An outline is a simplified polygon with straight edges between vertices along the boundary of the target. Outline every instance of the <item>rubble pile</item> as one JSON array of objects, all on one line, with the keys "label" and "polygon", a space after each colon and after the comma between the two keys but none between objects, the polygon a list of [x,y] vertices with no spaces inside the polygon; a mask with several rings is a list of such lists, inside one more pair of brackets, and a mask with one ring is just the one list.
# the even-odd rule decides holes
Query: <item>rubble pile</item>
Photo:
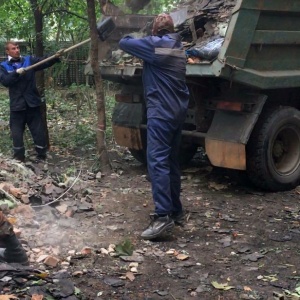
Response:
[{"label": "rubble pile", "polygon": [[[230,19],[232,10],[236,4],[236,0],[196,0],[181,4],[175,11],[171,13],[178,31],[183,38],[184,42],[191,43],[195,43],[200,38],[207,39],[217,35],[224,36],[226,32],[226,27]],[[195,32],[198,38],[195,41]]]},{"label": "rubble pile", "polygon": [[[236,4],[236,0],[193,0],[187,1],[185,0],[180,3],[176,9],[170,13],[174,21],[176,31],[181,35],[187,57],[187,62],[191,64],[196,63],[200,63],[204,61],[211,61],[215,59],[223,42],[231,15],[233,9]],[[112,51],[112,54],[109,60],[103,60],[101,63],[102,66],[109,65],[120,65],[118,66],[130,65],[138,67],[142,67],[142,62],[141,60],[126,53],[121,50]],[[149,31],[144,28],[139,31],[131,34],[134,38],[140,38],[149,34]]]},{"label": "rubble pile", "polygon": [[[182,37],[188,59],[188,63],[200,63],[203,61],[211,61],[215,59],[219,52],[220,47],[222,46],[232,11],[236,3],[236,0],[215,0],[211,1],[207,0],[195,0],[179,5],[179,9],[171,13],[176,25],[177,31]],[[185,20],[181,21],[183,16],[185,16]]]},{"label": "rubble pile", "polygon": [[[25,163],[21,163],[15,160],[0,156],[0,210],[4,212],[11,224],[13,224],[15,233],[28,255],[30,266],[25,266],[14,263],[8,264],[0,260],[0,299],[64,299],[73,300],[78,299],[78,290],[70,279],[72,275],[67,272],[71,262],[71,257],[76,254],[74,243],[78,247],[84,247],[80,254],[86,254],[88,249],[84,245],[83,233],[76,230],[79,226],[77,221],[72,216],[76,213],[84,213],[86,218],[96,215],[90,196],[92,192],[89,181],[98,177],[87,173],[75,178],[54,172],[55,165],[45,162],[29,160]],[[59,175],[65,176],[59,179]]]}]

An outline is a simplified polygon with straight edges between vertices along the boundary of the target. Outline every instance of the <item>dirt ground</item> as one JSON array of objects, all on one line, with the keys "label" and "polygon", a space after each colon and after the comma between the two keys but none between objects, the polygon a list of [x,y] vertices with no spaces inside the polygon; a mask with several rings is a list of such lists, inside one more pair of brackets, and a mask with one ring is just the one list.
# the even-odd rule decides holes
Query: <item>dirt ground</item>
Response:
[{"label": "dirt ground", "polygon": [[[182,171],[182,202],[187,213],[184,225],[175,227],[173,231],[157,241],[145,241],[140,238],[140,234],[149,222],[149,214],[153,209],[151,194],[151,184],[146,178],[146,168],[125,151],[111,153],[114,174],[98,174],[96,179],[92,172],[86,170],[80,159],[75,157],[66,159],[53,154],[49,160],[49,172],[60,174],[68,166],[72,165],[81,170],[80,178],[85,182],[85,191],[78,197],[74,191],[60,201],[60,205],[65,203],[70,206],[75,200],[80,202],[74,215],[70,217],[58,213],[53,205],[35,209],[35,220],[39,225],[22,228],[29,253],[50,247],[57,250],[56,256],[61,260],[55,268],[47,268],[51,274],[59,274],[64,270],[74,284],[80,291],[77,295],[78,299],[121,299],[125,300],[154,299],[176,300],[201,299],[207,300],[262,299],[281,299],[280,294],[294,291],[300,279],[299,269],[300,243],[300,224],[299,201],[300,189],[277,193],[268,193],[259,190],[249,184],[243,174],[211,167],[200,152]],[[116,254],[112,245],[123,245],[126,251],[126,243],[134,249],[132,256],[121,256]],[[73,254],[80,251],[85,247],[91,247],[91,253],[86,255]],[[41,270],[41,266],[32,256],[32,265]],[[56,299],[74,299],[60,297]]]}]

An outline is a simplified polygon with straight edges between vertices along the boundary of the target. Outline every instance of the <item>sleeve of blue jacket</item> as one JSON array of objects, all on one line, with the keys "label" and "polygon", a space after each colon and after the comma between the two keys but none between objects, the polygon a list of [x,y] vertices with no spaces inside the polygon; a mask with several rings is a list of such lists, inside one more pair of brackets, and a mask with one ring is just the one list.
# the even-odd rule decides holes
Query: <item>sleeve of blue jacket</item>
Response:
[{"label": "sleeve of blue jacket", "polygon": [[[24,80],[24,75],[21,76],[17,73],[15,67],[11,70],[7,70],[3,65],[3,63],[1,63],[0,70],[0,82],[3,86],[8,87],[12,86],[18,82],[20,80]],[[26,56],[25,59],[27,58],[26,63],[25,61],[17,68],[25,68],[35,64],[45,59],[50,56],[39,57],[31,56]],[[48,61],[33,69],[26,72],[26,74],[31,74],[37,71],[38,71],[42,70],[51,66],[57,62],[61,62],[59,58],[53,58],[53,60]]]},{"label": "sleeve of blue jacket", "polygon": [[[60,59],[58,58],[53,58],[53,60],[48,61],[35,68],[34,67],[34,71],[39,71],[47,68],[53,65],[58,62],[60,62]],[[51,55],[45,55],[47,56],[39,57],[31,56],[31,65],[33,65],[49,57]]]},{"label": "sleeve of blue jacket", "polygon": [[20,80],[20,76],[16,71],[9,73],[1,66],[0,69],[0,82],[3,86],[8,87],[14,84],[18,81]]},{"label": "sleeve of blue jacket", "polygon": [[121,49],[126,52],[147,62],[151,63],[153,62],[154,52],[154,45],[152,41],[152,37],[151,36],[143,38],[138,39],[128,36],[126,36],[120,40],[119,45],[120,49]]}]

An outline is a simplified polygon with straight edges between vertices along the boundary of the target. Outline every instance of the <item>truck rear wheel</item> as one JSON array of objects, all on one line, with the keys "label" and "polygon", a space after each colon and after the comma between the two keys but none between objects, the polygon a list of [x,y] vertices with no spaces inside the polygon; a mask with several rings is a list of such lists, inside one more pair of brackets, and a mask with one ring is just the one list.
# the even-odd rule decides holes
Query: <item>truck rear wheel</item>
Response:
[{"label": "truck rear wheel", "polygon": [[129,149],[129,150],[131,154],[137,161],[141,162],[141,163],[146,165],[147,161],[146,157],[146,153],[145,149],[138,150],[134,149]]},{"label": "truck rear wheel", "polygon": [[252,133],[247,145],[247,172],[250,180],[257,186],[270,191],[278,191],[289,190],[297,186],[300,180],[300,113],[297,109],[290,107],[278,107],[268,111],[260,117]]}]

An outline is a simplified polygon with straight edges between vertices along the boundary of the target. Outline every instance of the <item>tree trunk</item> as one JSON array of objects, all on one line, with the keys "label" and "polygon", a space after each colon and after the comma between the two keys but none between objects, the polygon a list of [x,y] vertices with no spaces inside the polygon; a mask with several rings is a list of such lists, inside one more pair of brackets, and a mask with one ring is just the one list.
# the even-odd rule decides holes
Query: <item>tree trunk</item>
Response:
[{"label": "tree trunk", "polygon": [[[42,57],[44,54],[43,31],[43,13],[40,6],[38,4],[36,0],[30,0],[31,5],[34,16],[35,24],[36,40],[35,55],[38,57]],[[45,130],[48,149],[50,148],[49,134],[48,130],[47,119],[47,108],[45,100],[45,88],[44,71],[40,71],[36,73],[36,81],[38,90],[43,101],[42,100],[41,110],[43,122],[43,125]]]},{"label": "tree trunk", "polygon": [[95,0],[87,0],[87,11],[89,23],[90,30],[91,44],[90,56],[95,85],[97,106],[97,126],[96,130],[97,146],[97,150],[100,162],[101,171],[107,171],[111,170],[111,167],[108,154],[106,147],[106,139],[105,141],[106,133],[106,125],[105,104],[105,100],[103,88],[102,80],[99,67],[98,58],[98,46],[99,40],[96,25]]}]

